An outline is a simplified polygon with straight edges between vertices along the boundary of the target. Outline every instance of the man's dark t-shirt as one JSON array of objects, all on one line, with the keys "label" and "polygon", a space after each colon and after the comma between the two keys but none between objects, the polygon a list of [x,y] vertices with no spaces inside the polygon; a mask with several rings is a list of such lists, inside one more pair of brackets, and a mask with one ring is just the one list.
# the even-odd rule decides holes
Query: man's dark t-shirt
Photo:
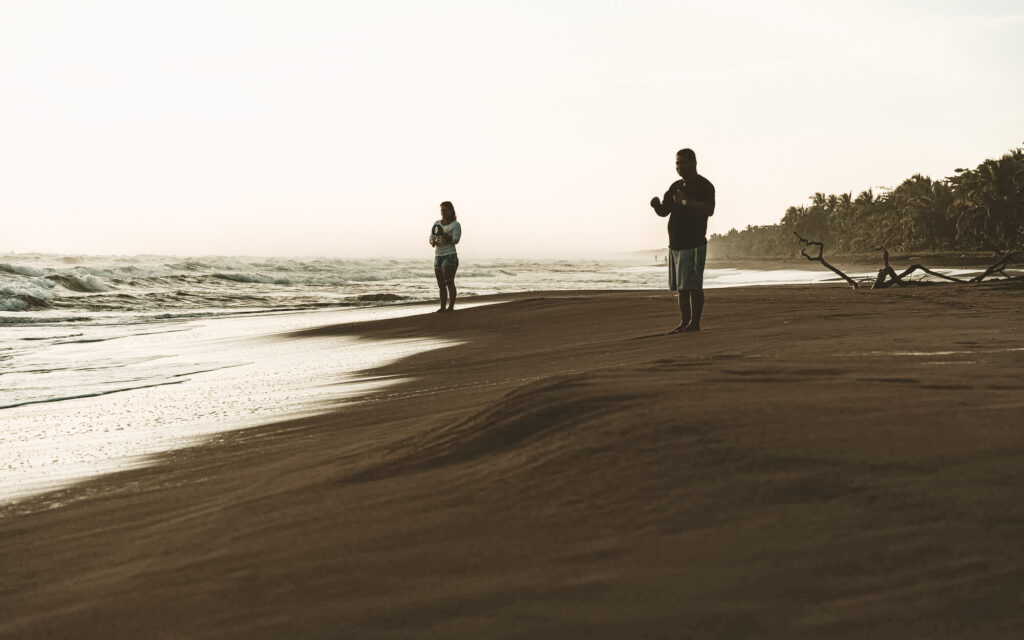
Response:
[{"label": "man's dark t-shirt", "polygon": [[[680,179],[673,183],[666,192],[662,201],[662,206],[658,213],[662,217],[668,215],[669,248],[677,250],[692,249],[707,244],[706,234],[708,217],[713,214],[715,203],[715,190],[713,184],[702,176],[698,175],[688,180]],[[681,193],[682,199],[709,204],[709,209],[705,212],[698,212],[690,205],[681,205],[676,202],[676,193]]]}]

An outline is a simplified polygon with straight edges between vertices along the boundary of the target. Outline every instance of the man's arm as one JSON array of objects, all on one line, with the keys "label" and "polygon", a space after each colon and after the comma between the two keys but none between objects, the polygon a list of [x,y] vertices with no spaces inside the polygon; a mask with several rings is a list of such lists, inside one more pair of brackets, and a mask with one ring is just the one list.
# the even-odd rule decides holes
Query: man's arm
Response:
[{"label": "man's arm", "polygon": [[685,211],[688,213],[709,217],[713,215],[715,207],[715,195],[714,188],[709,182],[706,189],[698,184],[694,190],[691,185],[691,190],[698,191],[692,198],[685,189],[679,191],[674,194],[675,202],[678,206],[685,207]]},{"label": "man's arm", "polygon": [[669,208],[661,203],[660,199],[656,196],[650,201],[650,205],[658,216],[663,217],[667,216],[670,212]]},{"label": "man's arm", "polygon": [[684,200],[684,206],[686,206],[688,211],[699,215],[709,217],[713,215],[715,205],[714,201],[708,202],[701,202],[693,200]]},{"label": "man's arm", "polygon": [[680,193],[678,187],[678,182],[672,184],[663,196],[661,200],[657,197],[652,198],[650,204],[658,216],[663,217],[669,216],[674,211],[679,209],[678,200]]}]

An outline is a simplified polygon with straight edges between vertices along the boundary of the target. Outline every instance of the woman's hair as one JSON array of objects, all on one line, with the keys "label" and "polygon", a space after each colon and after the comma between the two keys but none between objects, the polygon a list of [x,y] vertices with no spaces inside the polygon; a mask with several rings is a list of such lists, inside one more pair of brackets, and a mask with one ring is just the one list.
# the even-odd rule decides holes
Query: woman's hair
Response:
[{"label": "woman's hair", "polygon": [[453,204],[449,201],[445,201],[440,204],[442,209],[449,211],[451,216],[451,220],[457,220],[456,213]]}]

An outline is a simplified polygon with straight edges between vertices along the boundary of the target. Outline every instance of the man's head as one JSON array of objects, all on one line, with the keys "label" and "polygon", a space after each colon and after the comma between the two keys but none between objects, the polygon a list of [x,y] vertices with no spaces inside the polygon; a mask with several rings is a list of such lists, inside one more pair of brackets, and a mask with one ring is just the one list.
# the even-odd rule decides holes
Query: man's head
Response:
[{"label": "man's head", "polygon": [[689,178],[696,175],[696,156],[692,149],[686,148],[677,152],[676,157],[676,167],[678,175],[683,178]]}]

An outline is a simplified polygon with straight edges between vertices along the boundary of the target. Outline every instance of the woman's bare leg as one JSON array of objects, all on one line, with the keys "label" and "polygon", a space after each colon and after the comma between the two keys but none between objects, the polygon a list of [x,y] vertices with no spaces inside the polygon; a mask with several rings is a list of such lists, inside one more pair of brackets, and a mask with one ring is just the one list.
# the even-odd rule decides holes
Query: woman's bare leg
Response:
[{"label": "woman's bare leg", "polygon": [[[445,286],[447,290],[448,305],[446,310],[450,311],[454,310],[454,306],[457,292],[454,280],[458,266],[443,265],[442,268]],[[443,305],[444,295],[442,295],[442,303]]]},{"label": "woman's bare leg", "polygon": [[448,297],[447,295],[446,278],[444,271],[445,267],[435,267],[435,276],[439,287],[440,305],[439,311],[445,311]]}]

